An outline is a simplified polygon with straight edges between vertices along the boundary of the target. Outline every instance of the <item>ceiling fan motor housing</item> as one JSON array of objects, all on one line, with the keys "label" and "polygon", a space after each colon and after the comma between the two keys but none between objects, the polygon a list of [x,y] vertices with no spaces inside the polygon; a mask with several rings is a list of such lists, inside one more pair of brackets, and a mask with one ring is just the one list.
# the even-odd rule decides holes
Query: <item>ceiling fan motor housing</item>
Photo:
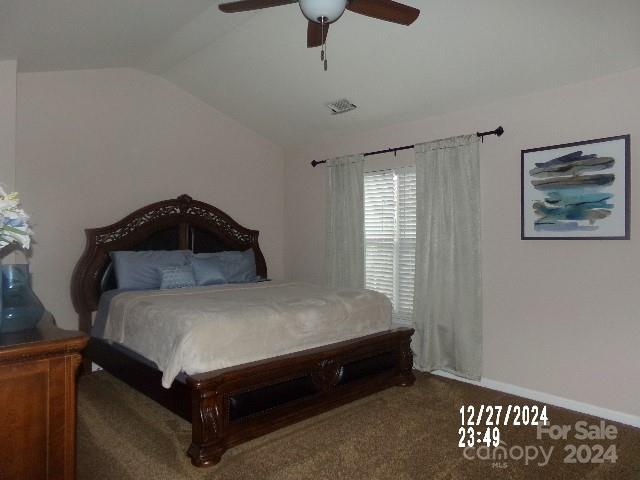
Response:
[{"label": "ceiling fan motor housing", "polygon": [[299,0],[299,5],[301,10],[305,17],[311,21],[318,23],[331,23],[340,18],[346,8],[347,0]]}]

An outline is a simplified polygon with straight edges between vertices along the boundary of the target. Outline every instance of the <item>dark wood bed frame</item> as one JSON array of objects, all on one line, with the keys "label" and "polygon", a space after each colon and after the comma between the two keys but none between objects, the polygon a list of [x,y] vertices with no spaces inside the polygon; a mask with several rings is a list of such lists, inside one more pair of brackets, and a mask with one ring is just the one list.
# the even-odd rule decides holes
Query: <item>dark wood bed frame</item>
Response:
[{"label": "dark wood bed frame", "polygon": [[[187,452],[193,464],[200,467],[216,464],[227,449],[240,443],[394,385],[408,386],[414,383],[412,350],[410,344],[413,328],[399,328],[321,347],[196,375],[186,376],[183,381],[175,380],[170,389],[163,388],[160,381],[162,372],[98,338],[91,338],[86,351],[85,372],[90,372],[91,360],[131,386],[192,423],[192,442]],[[74,270],[71,291],[81,330],[90,334],[93,315],[102,292],[115,286],[109,253],[118,250],[158,250],[191,249],[194,253],[254,249],[257,275],[267,279],[266,263],[258,243],[258,231],[244,228],[219,209],[181,194],[177,199],[161,201],[139,209],[118,222],[105,227],[86,230],[86,248]]]}]

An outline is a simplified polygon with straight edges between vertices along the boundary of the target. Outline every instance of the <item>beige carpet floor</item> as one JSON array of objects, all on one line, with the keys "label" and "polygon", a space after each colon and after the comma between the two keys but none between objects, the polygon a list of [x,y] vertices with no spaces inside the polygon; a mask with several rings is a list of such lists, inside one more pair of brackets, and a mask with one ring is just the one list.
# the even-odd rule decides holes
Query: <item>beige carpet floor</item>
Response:
[{"label": "beige carpet floor", "polygon": [[[192,467],[185,452],[190,442],[190,424],[159,406],[103,371],[80,379],[78,406],[78,479],[83,480],[113,479],[118,480],[170,479],[267,480],[347,479],[351,480],[476,479],[585,479],[640,480],[640,430],[616,424],[617,436],[615,440],[576,440],[573,436],[576,421],[585,420],[590,424],[598,424],[598,419],[555,408],[548,409],[551,424],[572,425],[567,441],[537,440],[535,427],[500,427],[509,458],[503,460],[481,459],[487,452],[482,450],[464,451],[458,446],[460,422],[459,409],[461,405],[532,405],[531,401],[462,383],[420,373],[415,386],[408,388],[393,388],[229,450],[217,466],[205,470]],[[588,453],[593,453],[598,443],[606,448],[615,444],[617,459],[615,463],[564,463],[567,444],[588,445]],[[553,447],[549,463],[542,467],[541,446],[547,452]],[[528,451],[532,457],[534,449],[538,450],[537,459],[528,461],[519,457],[521,452]]]}]

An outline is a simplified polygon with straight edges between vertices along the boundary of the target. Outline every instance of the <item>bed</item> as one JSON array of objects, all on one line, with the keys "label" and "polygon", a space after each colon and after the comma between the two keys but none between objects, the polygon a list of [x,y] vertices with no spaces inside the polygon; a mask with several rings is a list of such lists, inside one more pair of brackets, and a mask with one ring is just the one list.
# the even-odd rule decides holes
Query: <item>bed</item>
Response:
[{"label": "bed", "polygon": [[[155,364],[114,342],[92,336],[85,352],[84,371],[89,372],[94,362],[135,389],[192,423],[192,441],[187,453],[196,467],[216,465],[227,448],[391,386],[411,386],[415,380],[412,372],[413,360],[410,344],[413,328],[390,328],[382,331],[310,348],[199,373],[179,375],[172,383],[162,386],[163,373]],[[115,251],[190,250],[195,254],[225,251],[253,251],[257,276],[267,280],[267,266],[258,241],[258,232],[241,226],[228,215],[211,205],[182,194],[179,198],[158,202],[139,209],[112,225],[86,230],[86,247],[74,270],[71,288],[72,298],[82,331],[91,334],[93,321],[102,294],[116,287],[110,253]]]}]

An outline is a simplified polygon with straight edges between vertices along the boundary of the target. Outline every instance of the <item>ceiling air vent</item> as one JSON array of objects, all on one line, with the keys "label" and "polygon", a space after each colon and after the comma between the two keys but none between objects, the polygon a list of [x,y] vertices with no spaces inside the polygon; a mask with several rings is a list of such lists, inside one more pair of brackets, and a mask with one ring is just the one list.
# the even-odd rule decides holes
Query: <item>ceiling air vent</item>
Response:
[{"label": "ceiling air vent", "polygon": [[353,110],[357,108],[355,104],[348,100],[343,98],[327,104],[327,106],[331,111],[333,115],[345,113],[349,111]]}]

